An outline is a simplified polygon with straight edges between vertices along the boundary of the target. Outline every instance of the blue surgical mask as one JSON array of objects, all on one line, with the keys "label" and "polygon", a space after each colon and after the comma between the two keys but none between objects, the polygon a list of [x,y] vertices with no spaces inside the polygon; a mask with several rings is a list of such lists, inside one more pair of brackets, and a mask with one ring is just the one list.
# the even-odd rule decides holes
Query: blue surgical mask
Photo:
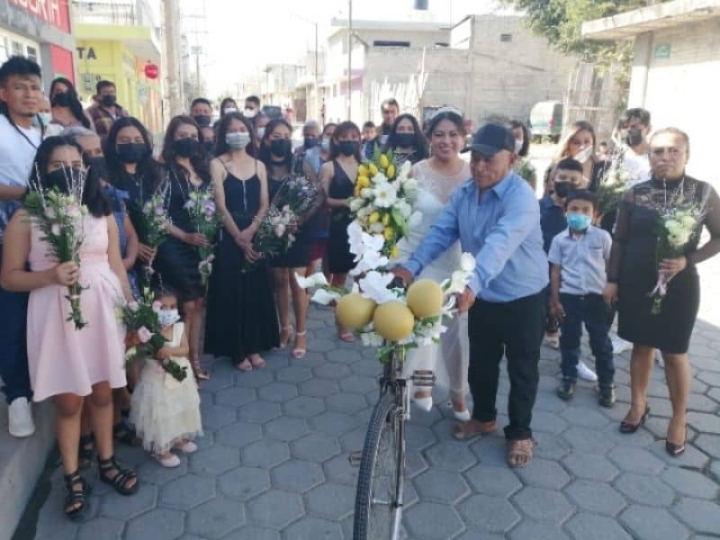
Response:
[{"label": "blue surgical mask", "polygon": [[574,214],[568,214],[566,217],[568,225],[571,230],[580,232],[586,230],[590,226],[591,222],[591,216],[584,214],[572,213]]}]

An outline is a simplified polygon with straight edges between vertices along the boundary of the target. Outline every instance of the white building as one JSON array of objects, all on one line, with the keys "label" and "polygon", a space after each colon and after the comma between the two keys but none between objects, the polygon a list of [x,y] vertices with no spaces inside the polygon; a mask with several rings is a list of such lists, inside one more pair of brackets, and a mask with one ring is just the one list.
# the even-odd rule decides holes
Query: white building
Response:
[{"label": "white building", "polygon": [[700,179],[713,182],[716,187],[720,187],[720,173],[713,156],[717,149],[717,127],[720,123],[720,109],[717,104],[720,79],[720,0],[678,0],[647,7],[607,18],[588,22],[583,25],[583,35],[594,40],[612,40],[635,39],[635,56],[628,99],[629,107],[642,107],[651,111],[653,128],[674,126],[686,131],[691,139],[691,153],[687,171]]}]

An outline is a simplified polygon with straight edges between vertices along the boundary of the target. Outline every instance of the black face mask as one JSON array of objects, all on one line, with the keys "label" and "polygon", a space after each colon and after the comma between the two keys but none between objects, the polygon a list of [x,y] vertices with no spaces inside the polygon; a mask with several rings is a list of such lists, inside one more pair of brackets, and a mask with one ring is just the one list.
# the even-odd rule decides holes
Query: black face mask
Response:
[{"label": "black face mask", "polygon": [[305,137],[304,140],[304,145],[305,149],[309,149],[313,148],[317,146],[318,142],[317,138],[313,137]]},{"label": "black face mask", "polygon": [[212,119],[211,116],[203,115],[195,115],[197,116],[193,116],[193,118],[198,125],[198,126],[202,128],[205,127],[209,127]]},{"label": "black face mask", "polygon": [[117,97],[114,95],[105,95],[101,97],[101,102],[104,106],[109,107],[116,105],[117,101]]},{"label": "black face mask", "polygon": [[643,136],[642,131],[638,128],[632,128],[627,131],[625,137],[625,141],[628,146],[633,147],[640,145],[643,141]]},{"label": "black face mask", "polygon": [[54,107],[69,107],[71,103],[71,98],[69,92],[61,92],[56,94],[52,97],[51,104]]},{"label": "black face mask", "polygon": [[133,164],[138,163],[147,157],[149,150],[147,146],[143,143],[126,143],[117,145],[117,151],[120,161],[127,164]]},{"label": "black face mask", "polygon": [[355,154],[359,149],[359,141],[340,141],[338,144],[338,149],[341,154],[345,156],[351,156]]},{"label": "black face mask", "polygon": [[95,175],[97,178],[105,180],[107,179],[107,173],[105,161],[104,157],[100,156],[93,157],[86,157],[85,162],[89,173]]},{"label": "black face mask", "polygon": [[194,155],[202,148],[200,143],[197,139],[189,138],[190,137],[181,139],[175,140],[174,139],[172,147],[176,155],[186,158],[190,158]]},{"label": "black face mask", "polygon": [[67,193],[69,190],[69,184],[74,180],[78,181],[82,173],[79,169],[61,168],[48,173],[43,180],[43,185],[45,189],[49,190],[54,188],[63,193]]},{"label": "black face mask", "polygon": [[410,148],[414,146],[415,138],[415,133],[396,133],[394,139],[395,139],[396,147],[403,148]]},{"label": "black face mask", "polygon": [[558,197],[562,198],[566,198],[572,189],[572,185],[568,182],[556,182],[554,185],[554,192]]},{"label": "black face mask", "polygon": [[288,139],[275,139],[270,142],[270,152],[274,155],[278,157],[284,157],[291,152],[291,141]]}]

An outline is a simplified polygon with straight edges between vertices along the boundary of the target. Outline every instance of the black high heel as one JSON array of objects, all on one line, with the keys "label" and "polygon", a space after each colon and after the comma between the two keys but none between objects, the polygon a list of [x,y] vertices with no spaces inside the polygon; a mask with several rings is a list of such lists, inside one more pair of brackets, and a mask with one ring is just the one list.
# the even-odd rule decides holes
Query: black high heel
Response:
[{"label": "black high heel", "polygon": [[685,440],[679,444],[673,443],[666,439],[665,447],[666,451],[670,456],[674,457],[678,457],[685,452],[686,447],[687,435],[687,429],[686,427],[685,436]]},{"label": "black high heel", "polygon": [[620,428],[619,427],[620,432],[624,434],[628,434],[635,433],[646,421],[650,411],[650,407],[646,405],[645,411],[642,416],[638,423],[634,424],[630,423],[625,420],[621,421]]}]

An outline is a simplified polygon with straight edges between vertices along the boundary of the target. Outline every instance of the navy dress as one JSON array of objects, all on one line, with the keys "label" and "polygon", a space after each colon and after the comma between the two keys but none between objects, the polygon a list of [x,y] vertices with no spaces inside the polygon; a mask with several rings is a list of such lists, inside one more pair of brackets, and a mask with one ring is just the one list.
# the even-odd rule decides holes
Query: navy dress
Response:
[{"label": "navy dress", "polygon": [[[352,220],[349,207],[333,208],[330,216],[328,250],[328,268],[331,273],[347,273],[355,267],[354,256],[350,251],[347,229]],[[354,184],[337,161],[333,161],[334,174],[329,187],[329,197],[335,199],[346,199],[352,196],[354,191]]]},{"label": "navy dress", "polygon": [[[261,353],[279,345],[279,327],[275,307],[271,278],[266,261],[258,260],[249,271],[242,271],[245,256],[228,231],[222,228],[209,285],[205,337],[205,351],[217,357],[222,356],[230,357],[237,364],[252,354]],[[257,174],[243,181],[228,172],[224,184],[225,204],[240,231],[250,226],[260,207],[261,183]]]}]

